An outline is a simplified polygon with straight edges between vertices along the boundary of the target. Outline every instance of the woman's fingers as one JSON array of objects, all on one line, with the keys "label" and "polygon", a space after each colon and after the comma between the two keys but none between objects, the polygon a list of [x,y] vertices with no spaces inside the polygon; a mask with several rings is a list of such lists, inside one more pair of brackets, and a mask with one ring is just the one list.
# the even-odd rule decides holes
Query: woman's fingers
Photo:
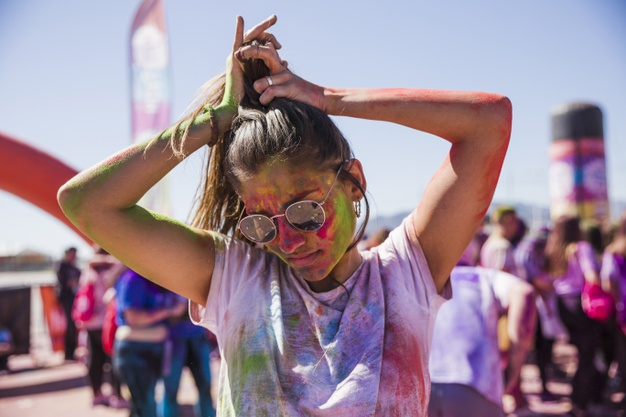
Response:
[{"label": "woman's fingers", "polygon": [[243,75],[241,66],[239,60],[235,58],[237,52],[243,43],[244,35],[244,22],[242,16],[237,16],[235,33],[233,43],[233,49],[232,53],[228,55],[226,65],[226,79],[224,95],[222,102],[223,104],[232,109],[236,109],[243,94]]},{"label": "woman's fingers", "polygon": [[282,46],[280,43],[272,33],[265,32],[255,39],[262,42],[263,43],[272,43],[277,50],[282,48]]},{"label": "woman's fingers", "polygon": [[244,42],[248,42],[254,40],[266,41],[270,41],[274,43],[277,49],[281,49],[281,45],[272,34],[266,31],[277,22],[277,15],[272,15],[266,19],[255,26],[245,33],[244,38]]},{"label": "woman's fingers", "polygon": [[236,27],[234,40],[233,45],[233,52],[236,52],[241,46],[244,42],[244,22],[242,17],[237,15],[236,20]]},{"label": "woman's fingers", "polygon": [[278,73],[256,80],[253,85],[254,89],[259,93],[264,92],[268,88],[274,86],[278,87],[287,83],[293,75],[290,71],[286,70],[285,71]]},{"label": "woman's fingers", "polygon": [[241,61],[254,58],[263,60],[271,73],[275,73],[283,71],[285,68],[282,64],[283,61],[280,58],[272,42],[265,45],[255,44],[241,47],[236,53],[235,56]]},{"label": "woman's fingers", "polygon": [[261,94],[259,99],[262,104],[267,104],[277,97],[283,97],[297,99],[303,101],[300,96],[303,94],[302,87],[303,89],[303,80],[292,73],[288,70],[284,70],[284,71],[270,75],[255,81],[253,86],[256,91]]},{"label": "woman's fingers", "polygon": [[324,92],[324,88],[307,81],[297,76],[287,69],[281,72],[256,80],[254,84],[254,88],[260,95],[259,100],[261,104],[266,105],[272,101],[275,97],[282,97],[309,104],[321,110],[326,112]]}]

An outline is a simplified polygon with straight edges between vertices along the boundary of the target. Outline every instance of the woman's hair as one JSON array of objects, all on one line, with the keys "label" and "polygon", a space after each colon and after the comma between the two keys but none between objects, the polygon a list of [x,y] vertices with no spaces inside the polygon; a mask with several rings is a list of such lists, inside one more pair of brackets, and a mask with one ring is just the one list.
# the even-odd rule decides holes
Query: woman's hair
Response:
[{"label": "woman's hair", "polygon": [[546,270],[553,275],[561,275],[565,273],[567,269],[566,249],[569,244],[579,242],[581,238],[580,219],[576,216],[565,215],[558,218],[551,229],[546,243],[545,252]]},{"label": "woman's hair", "polygon": [[[237,222],[245,208],[235,189],[258,172],[263,165],[278,160],[300,165],[336,170],[342,165],[340,179],[352,181],[361,191],[366,203],[366,217],[349,249],[356,245],[363,235],[369,216],[369,206],[363,185],[346,170],[354,157],[349,143],[326,113],[308,104],[277,97],[265,106],[259,102],[259,95],[253,88],[253,81],[269,75],[269,71],[261,59],[250,59],[243,62],[244,82],[244,96],[240,103],[238,116],[234,119],[229,131],[219,137],[215,145],[210,148],[205,167],[205,181],[197,195],[196,210],[191,222],[194,227],[218,231],[225,234],[240,235],[236,229]],[[191,120],[222,100],[226,78],[222,75],[210,81],[202,89],[205,99],[195,110],[174,125],[173,131],[177,132],[184,125],[180,138],[172,136],[171,144],[175,154],[182,158],[182,145],[187,137]]]}]

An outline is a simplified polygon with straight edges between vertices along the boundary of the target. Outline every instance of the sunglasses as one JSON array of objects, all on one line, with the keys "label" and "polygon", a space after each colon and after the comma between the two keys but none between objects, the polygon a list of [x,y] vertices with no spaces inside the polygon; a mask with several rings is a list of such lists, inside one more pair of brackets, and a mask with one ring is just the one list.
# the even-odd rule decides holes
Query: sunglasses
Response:
[{"label": "sunglasses", "polygon": [[284,216],[289,224],[296,229],[302,231],[314,231],[318,230],[323,226],[326,216],[323,205],[330,194],[342,169],[340,166],[335,176],[327,193],[321,202],[317,202],[312,200],[304,200],[295,202],[287,207],[284,213],[269,217],[262,214],[252,214],[241,218],[238,224],[238,228],[245,237],[251,241],[257,243],[268,243],[275,239],[277,235],[277,225],[275,219]]}]

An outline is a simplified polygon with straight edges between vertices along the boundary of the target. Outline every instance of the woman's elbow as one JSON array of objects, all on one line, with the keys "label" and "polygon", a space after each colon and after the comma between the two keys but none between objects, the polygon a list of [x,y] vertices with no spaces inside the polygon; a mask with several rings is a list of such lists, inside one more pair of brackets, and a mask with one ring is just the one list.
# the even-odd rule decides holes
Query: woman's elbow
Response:
[{"label": "woman's elbow", "polygon": [[513,112],[512,103],[509,98],[503,95],[494,95],[493,101],[491,102],[489,115],[491,115],[493,125],[496,129],[498,139],[507,143],[510,139],[512,126],[512,118]]},{"label": "woman's elbow", "polygon": [[60,187],[57,192],[57,201],[61,209],[67,218],[75,225],[84,205],[82,197],[79,191],[79,187],[75,184],[74,180],[70,180]]}]

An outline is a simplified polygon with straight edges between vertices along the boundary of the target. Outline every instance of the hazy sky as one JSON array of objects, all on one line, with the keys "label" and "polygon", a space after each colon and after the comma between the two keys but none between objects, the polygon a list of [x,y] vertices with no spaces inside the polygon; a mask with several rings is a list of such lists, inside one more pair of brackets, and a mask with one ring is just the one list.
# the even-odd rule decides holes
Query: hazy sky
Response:
[{"label": "hazy sky", "polygon": [[[174,117],[181,114],[202,83],[222,70],[232,41],[235,16],[240,13],[250,25],[274,13],[280,20],[273,31],[283,44],[282,56],[289,61],[292,70],[318,84],[345,87],[404,87],[492,91],[507,95],[513,101],[514,115],[512,140],[495,200],[549,205],[547,147],[551,138],[550,113],[555,106],[577,100],[599,104],[604,114],[609,192],[612,199],[626,200],[626,3],[622,0],[528,0],[515,2],[498,0],[383,1],[373,4],[361,1],[249,1],[165,0],[171,51]],[[0,1],[0,131],[41,148],[78,169],[84,169],[130,143],[128,45],[129,29],[140,0],[96,2],[80,0]],[[416,206],[429,179],[445,156],[448,145],[437,138],[385,123],[335,118],[364,164],[374,216],[407,211]],[[79,239],[60,222],[32,206],[0,190],[0,247],[26,245],[59,256],[66,245],[82,245]],[[199,158],[193,158],[176,169],[170,179],[175,218],[186,219],[198,180]]]}]

